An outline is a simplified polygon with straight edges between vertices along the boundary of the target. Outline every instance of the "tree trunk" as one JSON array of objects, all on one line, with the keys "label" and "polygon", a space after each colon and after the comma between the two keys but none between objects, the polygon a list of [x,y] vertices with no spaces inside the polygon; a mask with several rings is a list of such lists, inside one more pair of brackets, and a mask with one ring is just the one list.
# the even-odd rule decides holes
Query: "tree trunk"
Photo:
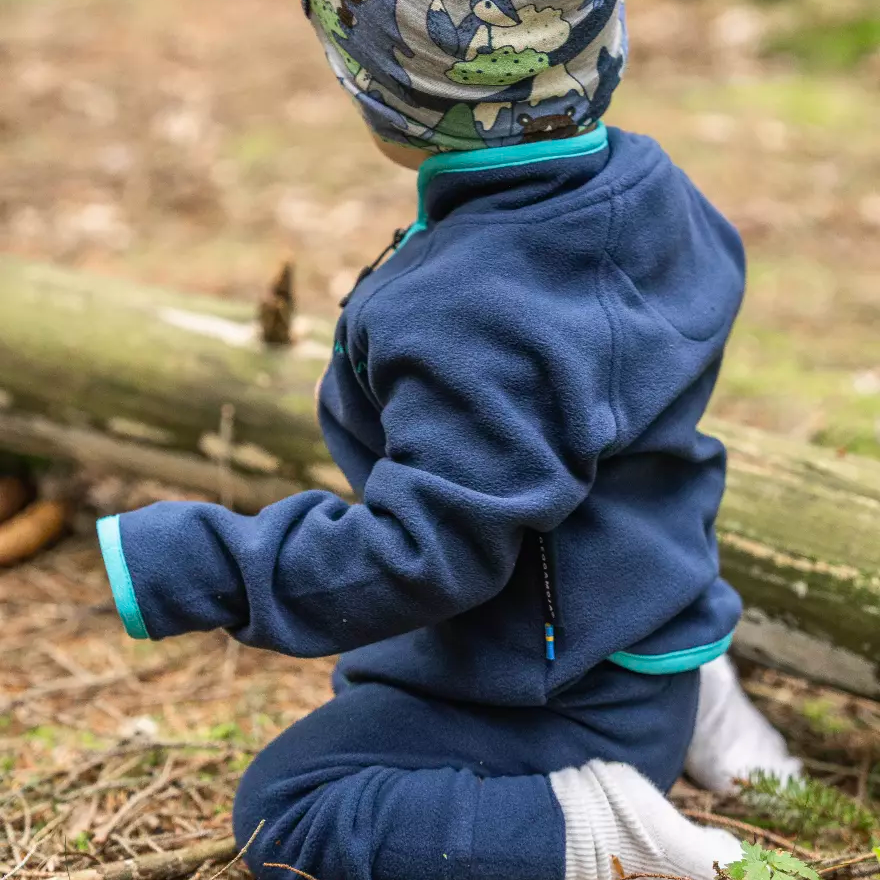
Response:
[{"label": "tree trunk", "polygon": [[[257,337],[254,307],[202,297],[180,295],[115,280],[87,279],[69,271],[0,258],[0,446],[18,453],[57,457],[147,476],[217,494],[243,509],[254,509],[298,489],[318,485],[345,492],[345,482],[331,466],[315,423],[313,387],[331,351],[332,326],[299,318],[293,347],[268,349]],[[704,428],[726,442],[730,453],[728,489],[717,526],[724,573],[743,595],[748,609],[736,639],[736,649],[745,656],[865,695],[880,696],[876,666],[880,650],[880,463],[851,457],[710,419]]]}]

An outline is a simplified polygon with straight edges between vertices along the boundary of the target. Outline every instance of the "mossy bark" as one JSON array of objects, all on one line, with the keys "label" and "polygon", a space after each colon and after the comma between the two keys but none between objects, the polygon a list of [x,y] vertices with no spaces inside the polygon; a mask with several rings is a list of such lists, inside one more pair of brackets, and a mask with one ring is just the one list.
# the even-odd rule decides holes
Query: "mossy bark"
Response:
[{"label": "mossy bark", "polygon": [[[186,296],[113,279],[98,278],[0,256],[0,446],[22,454],[71,457],[93,466],[101,463],[210,490],[225,479],[244,497],[244,507],[263,503],[308,480],[311,467],[328,460],[314,417],[314,386],[329,356],[332,337],[331,324],[299,319],[294,326],[296,338],[292,347],[265,346],[260,340],[256,319],[257,305],[198,296]],[[241,480],[247,474],[258,492]]]},{"label": "mossy bark", "polygon": [[[313,388],[331,350],[332,326],[300,319],[295,346],[278,350],[260,344],[255,329],[255,305],[171,293],[115,280],[87,278],[75,273],[0,257],[0,446],[24,454],[56,456],[163,479],[223,495],[245,509],[254,509],[299,488],[317,485],[344,488],[342,477],[331,467],[315,423]],[[880,695],[876,666],[880,650],[880,463],[848,456],[709,419],[704,428],[724,440],[729,450],[728,489],[717,525],[723,572],[742,594],[749,609],[737,635],[737,649],[750,657],[864,694]]]},{"label": "mossy bark", "polygon": [[880,696],[877,663],[880,658],[880,462],[848,456],[755,430],[707,419],[703,429],[725,441],[729,453],[728,486],[717,525],[723,572],[744,597],[748,610],[738,634],[738,647],[747,656],[864,694]]}]

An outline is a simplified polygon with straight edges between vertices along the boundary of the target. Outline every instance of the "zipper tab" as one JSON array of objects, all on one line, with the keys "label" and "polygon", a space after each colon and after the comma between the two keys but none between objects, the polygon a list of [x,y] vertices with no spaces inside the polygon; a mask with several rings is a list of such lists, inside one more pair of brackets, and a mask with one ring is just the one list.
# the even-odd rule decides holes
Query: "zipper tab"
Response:
[{"label": "zipper tab", "polygon": [[555,636],[553,624],[545,624],[545,646],[546,644],[545,655],[547,660],[551,661],[555,660]]},{"label": "zipper tab", "polygon": [[353,289],[340,300],[339,304],[340,308],[344,308],[349,302],[354,291],[379,265],[390,252],[397,249],[407,233],[405,229],[397,229],[394,233],[392,241],[370,265],[364,267],[360,272],[357,278]]}]

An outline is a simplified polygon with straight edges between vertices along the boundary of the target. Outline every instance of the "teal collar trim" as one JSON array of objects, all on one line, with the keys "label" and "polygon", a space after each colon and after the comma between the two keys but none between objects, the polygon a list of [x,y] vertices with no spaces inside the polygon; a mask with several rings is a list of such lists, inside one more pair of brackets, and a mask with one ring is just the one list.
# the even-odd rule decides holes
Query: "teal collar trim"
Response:
[{"label": "teal collar trim", "polygon": [[726,653],[732,642],[733,632],[716,642],[684,650],[658,655],[647,655],[619,652],[611,655],[608,659],[613,663],[634,672],[651,675],[675,674],[694,670]]},{"label": "teal collar trim", "polygon": [[594,130],[573,138],[553,140],[473,151],[441,153],[430,157],[421,164],[418,175],[418,211],[417,220],[407,231],[399,246],[403,246],[412,235],[427,228],[426,194],[430,183],[437,175],[461,172],[477,172],[501,168],[516,167],[560,159],[564,159],[593,154],[606,148],[608,144],[608,134],[605,124],[600,121]]}]

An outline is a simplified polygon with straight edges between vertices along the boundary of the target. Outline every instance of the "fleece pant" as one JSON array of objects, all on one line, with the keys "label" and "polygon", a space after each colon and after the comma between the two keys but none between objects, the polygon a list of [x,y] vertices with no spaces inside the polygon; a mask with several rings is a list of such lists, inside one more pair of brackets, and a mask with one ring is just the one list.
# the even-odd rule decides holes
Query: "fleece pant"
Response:
[{"label": "fleece pant", "polygon": [[242,846],[263,819],[266,823],[244,858],[256,876],[288,880],[295,875],[264,863],[284,863],[321,880],[563,880],[565,873],[565,822],[547,777],[551,772],[597,759],[631,764],[662,790],[668,790],[681,771],[694,726],[699,688],[699,672],[650,677],[604,663],[590,672],[581,682],[541,707],[505,708],[439,700],[384,684],[335,682],[337,697],[284,732],[256,757],[241,781],[234,807],[235,835]]}]

